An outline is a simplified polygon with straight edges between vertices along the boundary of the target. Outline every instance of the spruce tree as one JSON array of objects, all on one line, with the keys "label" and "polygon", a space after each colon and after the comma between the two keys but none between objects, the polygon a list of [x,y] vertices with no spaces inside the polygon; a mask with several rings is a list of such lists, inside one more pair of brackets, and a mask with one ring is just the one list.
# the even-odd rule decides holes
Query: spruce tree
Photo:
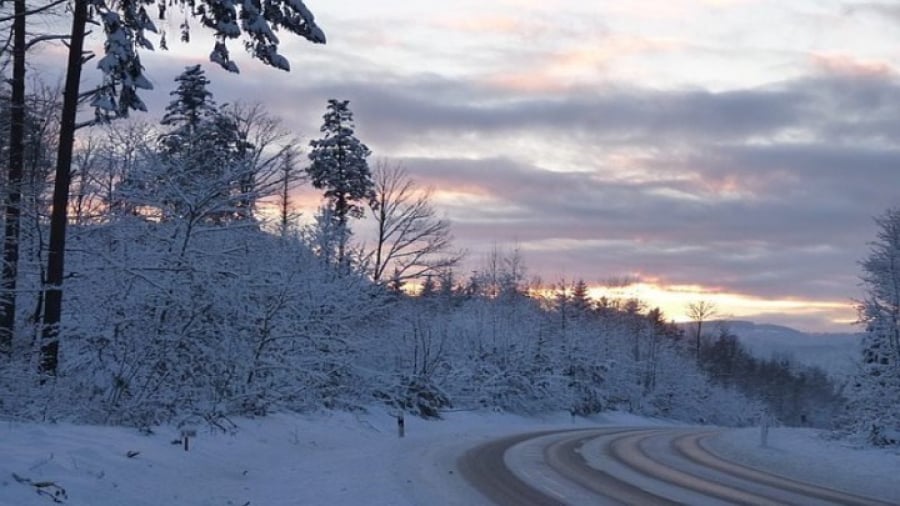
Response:
[{"label": "spruce tree", "polygon": [[306,170],[314,187],[325,190],[324,195],[335,219],[339,236],[337,243],[337,260],[340,265],[346,262],[346,247],[349,236],[348,217],[359,218],[363,216],[364,209],[360,202],[375,206],[376,193],[370,169],[366,160],[371,153],[368,147],[355,137],[353,115],[349,108],[349,101],[329,99],[324,121],[320,131],[324,134],[323,138],[311,141],[310,164]]},{"label": "spruce tree", "polygon": [[217,106],[207,87],[210,83],[199,64],[187,67],[175,80],[179,85],[170,94],[172,98],[160,123],[169,129],[158,137],[157,163],[134,175],[120,186],[121,192],[135,204],[157,209],[162,220],[183,219],[216,223],[224,223],[237,218],[249,217],[252,206],[252,189],[245,188],[245,181],[252,173],[253,168],[249,159],[253,146],[244,137],[235,119]]},{"label": "spruce tree", "polygon": [[218,111],[212,94],[207,88],[210,83],[206,76],[200,64],[186,67],[184,71],[175,80],[179,85],[169,94],[175,98],[167,105],[165,114],[160,122],[163,125],[171,126],[175,129],[169,136],[194,134],[203,122],[216,115]]},{"label": "spruce tree", "polygon": [[865,325],[865,333],[862,344],[862,357],[860,370],[851,385],[850,417],[855,421],[856,429],[865,432],[873,444],[900,444],[900,413],[896,410],[900,402],[900,208],[894,208],[875,220],[879,228],[876,241],[872,243],[869,255],[861,264],[863,271],[862,280],[866,295],[858,307],[860,322]]},{"label": "spruce tree", "polygon": [[216,105],[207,87],[209,83],[200,65],[188,67],[175,79],[178,85],[172,93],[173,99],[167,107],[161,123],[172,128],[160,137],[164,183],[160,189],[164,192],[163,203],[178,216],[197,217],[202,207],[205,218],[221,221],[232,206],[229,200],[228,174],[235,171],[236,165],[241,163],[242,142],[238,135],[236,125],[223,115]]},{"label": "spruce tree", "polygon": [[583,316],[589,312],[591,308],[591,300],[588,287],[586,283],[583,279],[579,279],[575,284],[572,290],[572,296],[571,305],[576,315]]}]

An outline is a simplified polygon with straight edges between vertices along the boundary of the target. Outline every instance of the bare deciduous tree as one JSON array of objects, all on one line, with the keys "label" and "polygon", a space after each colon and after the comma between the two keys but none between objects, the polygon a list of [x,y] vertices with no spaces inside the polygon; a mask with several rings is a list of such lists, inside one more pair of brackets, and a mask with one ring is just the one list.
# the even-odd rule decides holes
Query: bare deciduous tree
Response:
[{"label": "bare deciduous tree", "polygon": [[697,328],[695,338],[696,354],[696,358],[699,363],[700,356],[701,334],[703,323],[715,315],[717,311],[715,304],[705,300],[701,300],[687,305],[687,316],[697,324]]},{"label": "bare deciduous tree", "polygon": [[371,256],[372,277],[377,282],[387,281],[388,276],[400,282],[438,273],[443,270],[454,267],[463,258],[463,252],[451,251],[452,239],[449,220],[439,218],[431,203],[432,190],[419,191],[414,181],[402,166],[380,161],[374,171],[373,178],[375,185],[376,198],[369,208],[377,224],[376,244]]},{"label": "bare deciduous tree", "polygon": [[12,58],[13,70],[10,82],[12,90],[9,103],[10,115],[7,182],[4,217],[2,284],[2,300],[0,300],[0,354],[11,353],[13,335],[15,330],[16,294],[19,258],[19,247],[21,224],[21,207],[22,188],[25,159],[26,88],[26,53],[30,47],[41,42],[60,38],[59,36],[47,35],[35,36],[29,41],[26,36],[26,18],[50,10],[62,3],[62,0],[55,0],[43,5],[29,9],[24,0],[14,0],[14,14],[0,17],[0,23],[12,22],[9,32],[9,36],[0,46],[0,56],[4,60],[0,65],[0,71],[4,70],[7,64],[6,55],[12,48]]}]

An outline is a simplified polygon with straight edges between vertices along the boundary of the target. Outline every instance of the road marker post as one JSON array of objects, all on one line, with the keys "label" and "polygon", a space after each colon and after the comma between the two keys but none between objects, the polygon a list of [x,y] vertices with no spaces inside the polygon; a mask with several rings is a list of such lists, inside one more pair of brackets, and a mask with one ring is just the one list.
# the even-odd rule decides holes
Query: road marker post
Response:
[{"label": "road marker post", "polygon": [[183,447],[185,452],[189,451],[189,439],[192,437],[196,437],[197,433],[196,429],[182,429],[181,434],[183,442]]}]

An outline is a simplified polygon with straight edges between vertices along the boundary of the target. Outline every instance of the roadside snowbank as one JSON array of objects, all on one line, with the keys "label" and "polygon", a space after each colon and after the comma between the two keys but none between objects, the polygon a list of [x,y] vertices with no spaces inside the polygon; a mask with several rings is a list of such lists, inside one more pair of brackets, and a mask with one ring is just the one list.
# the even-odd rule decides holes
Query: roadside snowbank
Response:
[{"label": "roadside snowbank", "polygon": [[731,430],[709,440],[706,447],[723,457],[774,474],[793,478],[822,486],[856,492],[900,505],[900,453],[894,450],[856,448],[843,442],[824,439],[820,430],[789,428],[769,428],[766,447],[761,447],[761,433],[759,427]]},{"label": "roadside snowbank", "polygon": [[[175,427],[158,427],[151,436],[123,428],[0,422],[0,506],[51,505],[52,499],[38,494],[33,486],[18,482],[12,475],[35,482],[50,481],[65,490],[62,504],[82,506],[168,506],[393,505],[476,505],[484,500],[466,485],[455,470],[456,459],[465,449],[494,437],[519,432],[604,425],[660,425],[664,423],[615,412],[585,420],[562,414],[535,418],[495,413],[471,412],[448,413],[444,422],[406,418],[406,437],[399,439],[395,420],[385,410],[373,409],[367,414],[331,413],[312,415],[276,415],[264,418],[234,420],[239,428],[235,435],[201,429],[188,452],[172,442],[180,436]],[[770,435],[770,449],[758,448],[758,431],[736,431],[714,443],[740,461],[767,468],[766,458],[783,458],[785,454],[816,455],[815,461],[832,461],[837,467],[820,468],[827,483],[836,483],[830,475],[841,470],[845,478],[860,471],[852,485],[879,483],[881,493],[898,494],[892,477],[900,467],[900,457],[884,452],[857,451],[814,438],[809,431],[798,431],[801,437],[787,436],[795,432],[775,428]]]},{"label": "roadside snowbank", "polygon": [[83,506],[230,505],[414,505],[422,503],[475,504],[482,499],[453,474],[456,457],[464,448],[503,433],[573,425],[563,416],[534,419],[493,413],[449,413],[444,421],[428,421],[406,417],[406,437],[399,439],[395,419],[383,410],[375,409],[366,415],[335,412],[307,416],[282,414],[263,418],[234,420],[240,429],[233,435],[201,428],[188,453],[172,442],[181,436],[175,427],[158,427],[151,436],[124,428],[3,422],[0,426],[0,506],[52,505],[52,499],[38,494],[34,487],[18,482],[12,474],[36,482],[52,482],[65,490],[64,504]]}]

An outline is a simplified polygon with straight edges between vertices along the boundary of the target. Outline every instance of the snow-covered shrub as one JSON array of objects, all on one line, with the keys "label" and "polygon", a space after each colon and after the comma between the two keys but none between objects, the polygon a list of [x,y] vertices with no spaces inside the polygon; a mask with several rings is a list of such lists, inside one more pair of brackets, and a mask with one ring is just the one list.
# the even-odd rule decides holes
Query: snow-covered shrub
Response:
[{"label": "snow-covered shrub", "polygon": [[94,227],[79,234],[75,246],[73,280],[68,284],[60,382],[65,381],[78,404],[59,407],[60,413],[97,422],[143,425],[158,423],[182,414],[262,414],[275,409],[347,408],[360,405],[366,382],[356,370],[354,356],[366,348],[360,333],[379,306],[376,291],[357,274],[338,274],[320,262],[303,243],[276,238],[247,226],[206,228],[185,241],[183,234],[188,233],[179,223],[154,223],[136,219],[113,226]]},{"label": "snow-covered shrub", "polygon": [[573,415],[584,416],[599,413],[610,407],[611,403],[608,397],[604,384],[610,369],[608,364],[585,361],[581,363],[574,361],[563,365],[562,375],[567,379],[567,384],[572,400],[569,410]]},{"label": "snow-covered shrub", "polygon": [[444,392],[427,377],[419,376],[400,376],[392,386],[382,390],[376,390],[373,394],[375,398],[383,402],[388,406],[427,419],[437,419],[441,418],[440,410],[453,406],[448,395]]}]

